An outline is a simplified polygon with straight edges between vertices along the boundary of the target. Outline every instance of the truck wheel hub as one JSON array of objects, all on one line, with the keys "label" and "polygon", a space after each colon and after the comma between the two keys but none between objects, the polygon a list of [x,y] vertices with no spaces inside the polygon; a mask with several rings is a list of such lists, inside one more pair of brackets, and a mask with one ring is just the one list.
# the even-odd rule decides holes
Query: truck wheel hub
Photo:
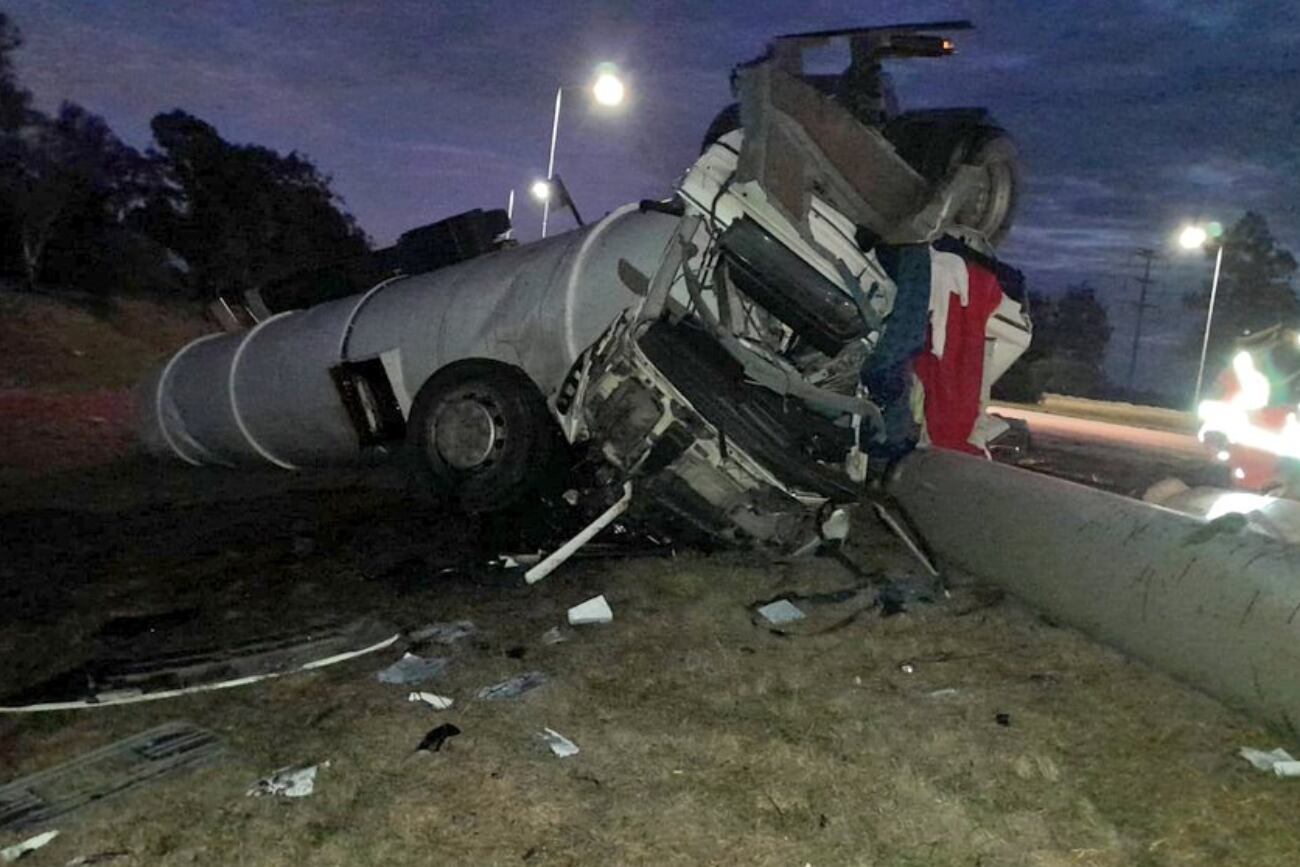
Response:
[{"label": "truck wheel hub", "polygon": [[461,470],[470,470],[490,463],[504,433],[503,420],[493,406],[474,397],[466,397],[446,403],[440,407],[434,419],[433,442],[440,457],[454,468]]}]

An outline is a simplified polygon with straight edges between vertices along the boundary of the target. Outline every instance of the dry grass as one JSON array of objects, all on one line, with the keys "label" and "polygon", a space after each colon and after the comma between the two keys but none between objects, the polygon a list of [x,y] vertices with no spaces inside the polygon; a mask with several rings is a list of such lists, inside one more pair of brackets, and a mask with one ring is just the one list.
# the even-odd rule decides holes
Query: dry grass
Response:
[{"label": "dry grass", "polygon": [[0,377],[0,389],[42,389],[62,391],[80,391],[129,387],[146,371],[189,340],[214,329],[194,310],[137,298],[119,298],[101,311],[62,297],[0,290]]},{"label": "dry grass", "polygon": [[[457,697],[457,707],[441,715],[406,702],[403,689],[379,684],[372,676],[396,651],[310,675],[171,702],[0,721],[0,775],[6,780],[171,718],[187,718],[224,734],[233,756],[219,765],[148,787],[65,823],[64,835],[29,861],[35,867],[94,851],[127,849],[136,863],[343,864],[1170,865],[1294,865],[1300,845],[1294,817],[1299,788],[1257,773],[1234,755],[1240,744],[1275,745],[1273,737],[1196,693],[1009,603],[960,587],[951,600],[884,620],[872,612],[828,634],[781,638],[751,624],[748,603],[787,590],[827,590],[857,580],[832,560],[783,565],[741,555],[576,563],[533,589],[508,579],[469,576],[399,594],[381,582],[382,565],[433,544],[367,493],[286,497],[175,515],[169,545],[140,562],[142,516],[122,521],[121,535],[96,539],[115,547],[93,583],[71,589],[69,618],[4,642],[13,659],[37,635],[84,634],[102,614],[92,599],[158,607],[203,597],[236,620],[256,609],[287,621],[320,610],[379,611],[401,621],[472,618],[484,634],[462,647],[438,691]],[[315,796],[298,802],[242,797],[252,779],[284,764],[327,759]],[[539,635],[562,619],[566,606],[604,591],[617,614],[613,625],[573,630],[567,643],[544,647]],[[475,702],[472,692],[509,674],[545,670],[552,682],[516,703]],[[282,525],[292,514],[309,516],[319,548],[305,559],[292,559]],[[465,730],[437,755],[412,753],[424,732],[446,719]],[[535,736],[546,725],[577,741],[581,755],[557,760]],[[911,566],[883,542],[870,554],[878,569],[897,575]],[[244,553],[219,571],[206,532]],[[151,537],[161,539],[166,516],[151,512]],[[135,586],[111,592],[133,561]],[[527,647],[522,661],[504,651]]]}]

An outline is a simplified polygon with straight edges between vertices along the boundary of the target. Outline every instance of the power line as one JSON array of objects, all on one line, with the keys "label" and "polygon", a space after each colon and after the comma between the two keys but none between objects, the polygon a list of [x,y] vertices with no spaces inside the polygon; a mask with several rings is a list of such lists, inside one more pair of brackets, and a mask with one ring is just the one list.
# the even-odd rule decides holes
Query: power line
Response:
[{"label": "power line", "polygon": [[[1140,287],[1137,302],[1126,301],[1122,303],[1133,304],[1136,308],[1136,318],[1132,342],[1129,367],[1127,377],[1127,386],[1131,392],[1133,388],[1145,311],[1159,306],[1147,300],[1150,288],[1156,281],[1151,275],[1153,262],[1163,257],[1157,250],[1143,247],[1133,251],[1133,255],[1142,260],[1144,264],[1142,277],[1134,279]],[[1125,294],[1127,294],[1128,277],[1125,277]]]}]

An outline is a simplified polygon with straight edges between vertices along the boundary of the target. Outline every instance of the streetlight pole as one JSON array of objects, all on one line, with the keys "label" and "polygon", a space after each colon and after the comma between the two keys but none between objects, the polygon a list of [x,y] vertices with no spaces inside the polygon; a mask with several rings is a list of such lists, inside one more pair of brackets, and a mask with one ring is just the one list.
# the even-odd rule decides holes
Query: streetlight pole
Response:
[{"label": "streetlight pole", "polygon": [[[562,102],[563,86],[557,88],[556,93],[546,179],[548,183],[552,181],[554,174],[554,168],[558,131]],[[549,196],[543,203],[543,211],[541,231],[541,237],[545,238],[547,234],[550,201]]]},{"label": "streetlight pole", "polygon": [[1218,286],[1225,244],[1221,242],[1217,251],[1204,332],[1203,341],[1197,375],[1195,393],[1195,406],[1199,406],[1201,397],[1205,367]]}]

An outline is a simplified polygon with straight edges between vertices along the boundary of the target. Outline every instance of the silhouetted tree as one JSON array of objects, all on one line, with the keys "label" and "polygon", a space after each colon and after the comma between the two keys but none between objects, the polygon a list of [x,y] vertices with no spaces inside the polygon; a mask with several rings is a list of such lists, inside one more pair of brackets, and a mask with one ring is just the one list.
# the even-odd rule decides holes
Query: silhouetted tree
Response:
[{"label": "silhouetted tree", "polygon": [[[1207,377],[1224,365],[1230,348],[1238,338],[1267,328],[1280,322],[1289,325],[1300,322],[1300,301],[1291,281],[1298,268],[1295,257],[1277,243],[1264,217],[1254,212],[1248,212],[1222,236],[1223,260],[1211,331]],[[1208,308],[1210,286],[1208,280],[1202,290],[1186,299],[1187,307],[1203,312]],[[1189,353],[1199,352],[1203,335],[1203,318],[1184,346]],[[1216,246],[1206,251],[1211,259],[1217,252]]]},{"label": "silhouetted tree", "polygon": [[208,123],[178,110],[156,116],[151,123],[158,149],[151,154],[166,182],[155,189],[133,222],[186,260],[197,283],[209,294],[239,294],[277,276],[363,253],[368,243],[351,216],[340,209],[341,201],[330,187],[330,179],[297,152],[284,156],[263,146],[230,144]]},{"label": "silhouetted tree", "polygon": [[97,241],[105,232],[119,224],[127,211],[140,200],[148,165],[140,155],[115,137],[103,119],[74,104],[64,103],[53,120],[34,112],[10,138],[15,139],[6,150],[14,159],[0,175],[0,201],[7,214],[11,230],[16,234],[24,280],[30,288],[40,281],[50,244],[62,235],[64,255],[73,259],[93,260],[98,256]]},{"label": "silhouetted tree", "polygon": [[24,123],[30,110],[30,93],[18,85],[13,64],[13,55],[22,44],[22,37],[18,28],[5,13],[0,12],[0,132],[11,132],[16,130]]}]

